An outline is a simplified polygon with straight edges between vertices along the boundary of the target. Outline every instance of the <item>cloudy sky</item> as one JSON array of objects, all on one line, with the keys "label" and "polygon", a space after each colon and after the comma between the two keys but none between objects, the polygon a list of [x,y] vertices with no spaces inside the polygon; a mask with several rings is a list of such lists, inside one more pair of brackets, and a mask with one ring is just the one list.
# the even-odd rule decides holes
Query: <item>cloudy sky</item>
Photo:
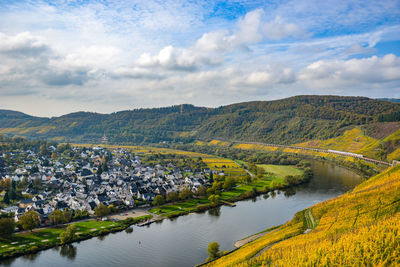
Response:
[{"label": "cloudy sky", "polygon": [[303,94],[361,95],[371,97],[400,97],[400,0],[375,1],[371,0],[303,0],[281,1],[277,0],[195,1],[166,0],[120,1],[61,0],[51,1],[18,1],[0,0],[0,109],[10,109],[41,116],[54,116],[76,111],[110,112],[134,108],[164,106],[185,103],[211,107],[251,100],[268,100]]}]

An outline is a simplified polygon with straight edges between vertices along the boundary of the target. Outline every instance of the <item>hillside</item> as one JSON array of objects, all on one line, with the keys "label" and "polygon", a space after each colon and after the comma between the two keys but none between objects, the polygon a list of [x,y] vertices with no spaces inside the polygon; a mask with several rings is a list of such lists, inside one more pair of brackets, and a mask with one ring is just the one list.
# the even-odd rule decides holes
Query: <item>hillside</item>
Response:
[{"label": "hillside", "polygon": [[334,138],[323,140],[313,140],[297,144],[298,146],[314,148],[322,148],[349,152],[361,154],[367,157],[391,161],[395,159],[399,159],[400,153],[400,130],[397,130],[379,139],[368,136],[359,128],[352,128],[354,129],[345,131],[343,135]]},{"label": "hillside", "polygon": [[0,134],[24,136],[30,138],[44,138],[58,141],[98,143],[105,132],[110,143],[129,144],[157,143],[161,141],[175,141],[190,142],[194,140],[205,140],[218,137],[230,140],[257,141],[283,144],[298,143],[316,139],[323,140],[339,136],[346,130],[353,128],[358,125],[376,125],[370,130],[380,133],[381,125],[393,121],[396,129],[400,129],[400,104],[361,97],[319,96],[297,96],[273,101],[257,101],[234,104],[217,108],[206,108],[189,105],[183,105],[183,114],[180,113],[180,106],[175,106],[163,108],[139,109],[106,114],[79,112],[51,118],[39,118],[16,112],[0,110]]},{"label": "hillside", "polygon": [[364,182],[351,191],[334,199],[320,203],[306,210],[297,213],[291,221],[233,252],[209,264],[209,266],[321,266],[398,266],[400,262],[400,166],[396,166]]}]

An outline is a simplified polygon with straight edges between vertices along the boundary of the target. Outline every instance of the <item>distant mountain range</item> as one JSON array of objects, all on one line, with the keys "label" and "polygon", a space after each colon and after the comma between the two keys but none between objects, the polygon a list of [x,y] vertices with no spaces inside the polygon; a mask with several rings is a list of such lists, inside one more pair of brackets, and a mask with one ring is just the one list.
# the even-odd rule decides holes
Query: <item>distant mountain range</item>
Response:
[{"label": "distant mountain range", "polygon": [[396,103],[400,103],[400,99],[392,98],[378,98],[378,100],[388,101],[389,102]]},{"label": "distant mountain range", "polygon": [[30,116],[20,112],[5,110],[0,110],[0,134],[23,136],[36,139],[40,138],[65,142],[100,143],[103,135],[107,136],[110,143],[129,144],[155,143],[160,141],[189,142],[196,140],[207,140],[213,138],[222,138],[230,140],[256,141],[286,144],[307,141],[313,139],[325,139],[337,136],[346,130],[357,125],[375,125],[373,132],[383,122],[400,122],[400,105],[386,101],[361,97],[323,96],[296,96],[280,100],[245,102],[214,108],[197,107],[192,105],[182,105],[182,114],[180,105],[162,108],[140,109],[130,110],[107,114],[84,112],[78,112],[51,118],[45,118]]}]

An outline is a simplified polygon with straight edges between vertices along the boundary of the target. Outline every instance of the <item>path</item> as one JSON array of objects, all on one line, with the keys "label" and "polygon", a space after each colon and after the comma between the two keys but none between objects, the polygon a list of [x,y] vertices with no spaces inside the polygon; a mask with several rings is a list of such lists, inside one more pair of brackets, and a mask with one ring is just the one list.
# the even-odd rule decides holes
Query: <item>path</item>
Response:
[{"label": "path", "polygon": [[[307,224],[307,228],[304,233],[305,234],[309,233],[312,230],[317,226],[316,223],[315,219],[313,216],[311,209],[307,209],[304,214]],[[276,242],[262,249],[255,254],[252,258],[255,258],[260,256],[266,251],[274,245],[275,245],[283,241],[283,240]],[[258,238],[259,237],[257,237],[253,239],[248,241],[249,242],[250,242]],[[276,229],[274,230],[266,233],[270,233],[276,230],[278,229]],[[236,248],[236,244],[235,242],[235,246]],[[249,237],[250,238],[253,236]]]},{"label": "path", "polygon": [[232,161],[238,165],[238,166],[242,168],[249,174],[252,179],[256,176],[241,165],[235,161],[234,160]]},{"label": "path", "polygon": [[234,247],[236,248],[240,248],[242,246],[259,238],[269,233],[271,233],[271,231],[268,231],[264,232],[250,236],[246,238],[239,240],[234,243]]},{"label": "path", "polygon": [[307,209],[304,214],[307,224],[307,228],[304,233],[308,233],[316,227],[316,223],[312,213],[311,209]]}]

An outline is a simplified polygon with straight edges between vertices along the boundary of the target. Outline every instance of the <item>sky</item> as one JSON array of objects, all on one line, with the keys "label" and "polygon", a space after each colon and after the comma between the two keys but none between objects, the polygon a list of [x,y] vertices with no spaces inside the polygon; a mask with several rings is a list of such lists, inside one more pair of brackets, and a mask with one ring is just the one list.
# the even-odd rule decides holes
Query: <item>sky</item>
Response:
[{"label": "sky", "polygon": [[195,1],[167,0],[159,1],[147,0],[141,1],[87,0],[23,1],[0,0],[0,109],[18,110],[31,115],[51,117],[78,111],[87,111],[105,113],[138,108],[167,106],[185,103],[200,106],[214,107],[239,102],[258,100],[270,100],[304,94],[341,95],[400,98],[400,0],[375,1],[371,0],[302,0],[282,1],[276,0]]}]

